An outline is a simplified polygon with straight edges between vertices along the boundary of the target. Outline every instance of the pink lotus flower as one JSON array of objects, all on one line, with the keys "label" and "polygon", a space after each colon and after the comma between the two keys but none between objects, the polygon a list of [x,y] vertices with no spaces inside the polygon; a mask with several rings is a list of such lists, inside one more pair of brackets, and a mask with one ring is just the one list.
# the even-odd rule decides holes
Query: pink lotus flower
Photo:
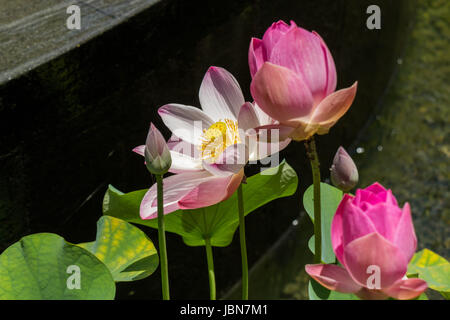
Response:
[{"label": "pink lotus flower", "polygon": [[283,138],[287,136],[299,141],[307,139],[315,134],[326,134],[333,125],[344,115],[351,105],[355,97],[357,86],[356,82],[350,87],[335,92],[337,75],[334,62],[331,54],[325,43],[317,33],[308,31],[296,26],[293,20],[289,26],[283,21],[277,21],[265,33],[262,39],[252,38],[249,50],[249,64],[252,77],[251,92],[254,99],[263,111],[280,123],[278,124],[262,127],[266,129],[278,128],[284,134]]},{"label": "pink lotus flower", "polygon": [[148,135],[147,136],[146,143],[144,151],[144,155],[147,168],[151,173],[161,175],[167,173],[170,168],[171,164],[171,158],[169,149],[164,138],[158,129],[151,123]]},{"label": "pink lotus flower", "polygon": [[399,299],[411,299],[417,297],[426,290],[427,285],[424,280],[406,277],[407,267],[416,249],[417,242],[408,202],[402,209],[398,207],[397,202],[391,191],[385,189],[380,184],[376,183],[364,189],[358,189],[355,197],[346,194],[342,200],[332,221],[331,234],[333,249],[338,260],[343,267],[331,264],[323,264],[307,265],[305,268],[308,274],[326,288],[344,293],[354,293],[362,299],[384,299],[388,297]]},{"label": "pink lotus flower", "polygon": [[[248,160],[257,160],[265,157],[271,152],[276,152],[287,146],[291,139],[287,139],[277,148],[270,143],[266,146],[261,147],[264,142],[260,142],[251,136],[246,136],[245,131],[274,121],[255,105],[245,101],[239,85],[235,78],[226,70],[218,67],[210,67],[205,75],[200,88],[199,96],[202,109],[179,104],[169,104],[159,108],[158,112],[166,126],[173,132],[172,138],[168,141],[172,162],[169,172],[177,173],[164,179],[164,214],[180,209],[193,209],[212,205],[225,200],[233,194],[241,182],[243,175],[243,168]],[[157,217],[157,196],[155,183],[148,191],[141,202],[140,214],[142,219],[151,219]],[[132,150],[137,153],[143,155],[146,146],[140,146]]]},{"label": "pink lotus flower", "polygon": [[332,165],[330,169],[330,176],[332,184],[341,190],[347,192],[354,188],[358,182],[359,177],[357,168],[353,160],[350,156],[341,145],[337,151],[334,157]]}]

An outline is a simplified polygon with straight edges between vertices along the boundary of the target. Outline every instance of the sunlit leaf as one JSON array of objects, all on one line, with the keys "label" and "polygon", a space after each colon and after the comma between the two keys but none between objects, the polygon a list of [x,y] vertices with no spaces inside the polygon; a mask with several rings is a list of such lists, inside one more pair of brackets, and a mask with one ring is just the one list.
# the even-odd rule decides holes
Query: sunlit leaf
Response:
[{"label": "sunlit leaf", "polygon": [[[321,183],[320,193],[321,197],[321,213],[322,247],[322,261],[325,263],[334,263],[336,259],[333,250],[331,242],[331,223],[337,208],[343,196],[343,192],[340,190],[332,186],[325,183]],[[311,185],[305,192],[303,198],[303,204],[306,211],[314,223],[314,208],[313,185]],[[311,251],[314,253],[314,238],[310,239],[308,244]]]},{"label": "sunlit leaf", "polygon": [[[0,256],[0,299],[17,300],[94,299],[114,299],[115,293],[115,284],[111,274],[106,266],[96,257],[88,251],[75,245],[68,243],[61,237],[55,234],[47,233],[39,233],[26,236],[6,249]],[[78,290],[77,283],[80,285]]]},{"label": "sunlit leaf", "polygon": [[[212,246],[225,246],[229,245],[238,226],[237,196],[235,194],[227,200],[213,206],[191,210],[179,210],[166,215],[164,219],[166,231],[175,233],[181,236],[186,244],[192,246],[200,246],[205,245],[205,239],[210,238]],[[247,183],[243,185],[244,209],[246,215],[267,203],[275,199],[292,195],[296,191],[298,180],[296,173],[284,160],[278,167],[270,168],[261,173],[248,178]],[[112,216],[131,222],[157,228],[158,219],[142,220],[139,215],[139,207],[146,190],[142,190],[124,194],[110,186],[105,195],[103,209],[104,214]]]},{"label": "sunlit leaf", "polygon": [[96,241],[80,244],[78,245],[90,251],[108,267],[115,281],[129,281],[138,280],[146,277],[153,273],[158,266],[159,261],[157,252],[151,240],[138,228],[120,219],[109,216],[102,216],[97,223],[97,232]]},{"label": "sunlit leaf", "polygon": [[429,288],[438,291],[447,299],[448,299],[450,292],[450,264],[446,259],[428,249],[423,249],[414,255],[408,266],[408,274],[418,274],[418,277],[426,281]]}]

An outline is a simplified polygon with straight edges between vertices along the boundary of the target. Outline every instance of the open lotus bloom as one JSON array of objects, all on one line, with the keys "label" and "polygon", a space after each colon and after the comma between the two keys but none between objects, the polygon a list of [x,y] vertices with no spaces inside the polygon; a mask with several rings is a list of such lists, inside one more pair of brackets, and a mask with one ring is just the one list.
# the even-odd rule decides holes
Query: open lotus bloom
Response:
[{"label": "open lotus bloom", "polygon": [[[172,162],[169,171],[176,174],[164,179],[164,214],[170,213],[178,209],[193,209],[213,205],[226,199],[232,195],[240,184],[243,177],[243,168],[249,160],[258,160],[282,149],[288,145],[291,139],[286,139],[280,143],[257,140],[254,136],[247,136],[245,132],[256,127],[276,122],[254,104],[245,101],[239,85],[235,78],[225,69],[217,67],[210,67],[206,73],[202,82],[199,93],[200,102],[202,109],[191,106],[176,104],[168,104],[161,107],[158,112],[166,126],[173,132],[172,138],[168,141]],[[157,218],[157,196],[155,183],[149,190],[142,200],[140,214],[143,219]],[[140,146],[132,150],[142,155],[144,154],[145,146]]]},{"label": "open lotus bloom", "polygon": [[331,236],[333,249],[338,260],[342,266],[331,264],[323,264],[307,265],[305,268],[308,274],[326,288],[344,293],[354,293],[362,299],[384,299],[390,297],[398,299],[411,299],[417,297],[427,289],[427,283],[421,279],[406,277],[407,267],[416,249],[417,242],[411,215],[409,203],[405,204],[403,208],[399,208],[396,200],[391,191],[385,189],[380,184],[376,183],[364,189],[358,189],[354,197],[346,194],[340,204],[332,221]]},{"label": "open lotus bloom", "polygon": [[331,54],[325,43],[317,33],[308,31],[299,27],[292,21],[290,26],[283,21],[277,21],[265,33],[262,39],[252,38],[249,50],[249,66],[252,77],[251,92],[254,99],[263,111],[280,123],[262,128],[278,128],[284,135],[298,141],[305,140],[315,134],[326,134],[333,125],[344,115],[351,105],[356,94],[357,82],[350,87],[335,92],[337,75],[334,62]]}]

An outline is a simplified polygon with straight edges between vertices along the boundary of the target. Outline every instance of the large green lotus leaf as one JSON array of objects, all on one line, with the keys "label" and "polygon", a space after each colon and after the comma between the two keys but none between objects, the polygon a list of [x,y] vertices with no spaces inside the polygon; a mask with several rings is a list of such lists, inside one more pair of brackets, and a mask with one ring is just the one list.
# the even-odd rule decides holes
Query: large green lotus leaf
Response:
[{"label": "large green lotus leaf", "polygon": [[[340,190],[326,183],[321,183],[320,193],[321,197],[321,213],[322,247],[322,261],[325,263],[334,263],[336,259],[333,250],[331,242],[331,223],[337,208],[343,196],[343,192]],[[311,185],[305,192],[303,198],[303,204],[306,211],[314,223],[314,208],[313,185]],[[314,254],[314,240],[312,237],[309,241],[309,248]]]},{"label": "large green lotus leaf", "polygon": [[140,229],[125,221],[109,216],[102,216],[97,223],[97,231],[96,240],[92,242],[79,244],[82,247],[90,251],[108,267],[113,277],[116,282],[138,280],[146,277],[152,274],[158,266],[159,262],[158,255],[154,245],[150,239]]},{"label": "large green lotus leaf", "polygon": [[441,293],[447,300],[450,293],[450,264],[446,259],[428,249],[423,249],[414,255],[408,266],[408,274],[418,274],[418,277],[426,281],[429,288],[442,292]]},{"label": "large green lotus leaf", "polygon": [[[182,236],[184,242],[190,246],[205,246],[205,239],[210,238],[212,246],[226,246],[230,244],[239,223],[238,218],[237,197],[236,193],[227,200],[212,206],[193,210],[181,210],[165,215],[164,219],[166,230]],[[298,180],[296,173],[284,160],[279,166],[268,169],[247,179],[247,184],[243,184],[244,207],[245,215],[275,199],[292,195],[296,191]],[[142,220],[139,215],[139,207],[146,190],[142,190],[124,194],[110,186],[105,195],[103,209],[104,214],[116,217],[130,222],[157,228],[158,224],[158,219]]]},{"label": "large green lotus leaf", "polygon": [[[0,256],[0,299],[15,300],[54,300],[77,299],[114,299],[115,293],[115,283],[109,270],[97,257],[79,246],[68,243],[61,237],[55,234],[47,233],[39,233],[26,236],[6,249]],[[79,282],[74,278],[78,277]]]}]

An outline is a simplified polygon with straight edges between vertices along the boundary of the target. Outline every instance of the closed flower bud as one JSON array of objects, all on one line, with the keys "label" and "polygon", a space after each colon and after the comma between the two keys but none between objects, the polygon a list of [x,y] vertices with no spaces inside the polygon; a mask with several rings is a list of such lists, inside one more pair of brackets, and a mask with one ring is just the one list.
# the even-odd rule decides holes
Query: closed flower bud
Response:
[{"label": "closed flower bud", "polygon": [[172,161],[169,149],[164,138],[158,129],[151,123],[150,129],[146,141],[144,154],[147,168],[153,174],[157,175],[161,175],[168,172],[171,166]]},{"label": "closed flower bud", "polygon": [[358,171],[354,162],[348,154],[343,147],[339,147],[339,148],[333,160],[333,163],[330,169],[331,173],[330,175],[332,184],[341,190],[347,192],[356,186],[359,178]]}]

